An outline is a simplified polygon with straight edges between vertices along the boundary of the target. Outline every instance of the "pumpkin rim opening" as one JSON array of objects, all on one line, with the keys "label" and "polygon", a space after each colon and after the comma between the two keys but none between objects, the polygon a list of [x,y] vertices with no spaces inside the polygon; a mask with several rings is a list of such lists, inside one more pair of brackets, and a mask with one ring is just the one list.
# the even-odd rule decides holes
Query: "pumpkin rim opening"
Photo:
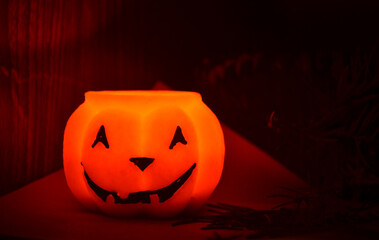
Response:
[{"label": "pumpkin rim opening", "polygon": [[176,101],[180,99],[202,99],[200,93],[191,91],[184,91],[162,90],[104,90],[102,91],[89,91],[85,92],[85,99],[88,100],[103,98],[147,98],[174,100]]}]

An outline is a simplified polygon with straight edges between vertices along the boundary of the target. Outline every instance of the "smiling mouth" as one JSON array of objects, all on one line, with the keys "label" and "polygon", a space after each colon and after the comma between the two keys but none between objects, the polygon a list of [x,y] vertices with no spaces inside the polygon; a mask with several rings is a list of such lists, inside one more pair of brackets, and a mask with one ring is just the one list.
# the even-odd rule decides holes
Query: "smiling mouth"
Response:
[{"label": "smiling mouth", "polygon": [[121,204],[145,203],[151,203],[150,196],[153,195],[157,195],[160,203],[164,202],[173,196],[176,191],[184,184],[191,175],[196,166],[195,162],[186,172],[168,186],[161,188],[157,190],[149,191],[143,191],[131,193],[130,192],[127,198],[123,198],[119,197],[117,193],[106,190],[100,187],[92,181],[84,169],[84,174],[88,184],[98,197],[99,197],[105,202],[108,196],[112,195],[114,199],[114,203]]}]

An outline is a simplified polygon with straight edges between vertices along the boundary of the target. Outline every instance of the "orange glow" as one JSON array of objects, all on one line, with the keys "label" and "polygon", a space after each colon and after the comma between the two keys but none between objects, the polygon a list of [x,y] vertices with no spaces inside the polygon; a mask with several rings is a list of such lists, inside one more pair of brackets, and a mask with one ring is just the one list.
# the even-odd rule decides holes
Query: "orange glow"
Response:
[{"label": "orange glow", "polygon": [[100,91],[98,92],[85,92],[85,102],[77,108],[68,121],[64,135],[63,153],[65,174],[68,185],[75,197],[84,205],[93,210],[99,210],[111,215],[128,216],[140,215],[158,217],[169,217],[198,210],[207,200],[217,185],[221,176],[224,160],[224,138],[220,124],[216,116],[203,102],[200,93],[176,91]]}]

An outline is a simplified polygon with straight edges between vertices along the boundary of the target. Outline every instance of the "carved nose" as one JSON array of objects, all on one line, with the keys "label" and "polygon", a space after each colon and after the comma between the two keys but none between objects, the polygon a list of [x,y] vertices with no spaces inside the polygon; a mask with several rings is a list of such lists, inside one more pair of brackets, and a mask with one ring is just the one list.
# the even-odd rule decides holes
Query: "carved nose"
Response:
[{"label": "carved nose", "polygon": [[150,158],[142,157],[140,158],[130,158],[130,161],[136,165],[141,171],[144,171],[154,160],[154,158]]}]

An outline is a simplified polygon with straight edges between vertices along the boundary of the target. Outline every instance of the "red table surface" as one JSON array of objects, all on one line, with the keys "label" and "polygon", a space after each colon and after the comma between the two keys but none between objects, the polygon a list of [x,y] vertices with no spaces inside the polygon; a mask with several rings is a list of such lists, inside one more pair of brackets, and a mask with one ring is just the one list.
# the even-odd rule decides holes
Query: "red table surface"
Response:
[{"label": "red table surface", "polygon": [[[176,220],[160,220],[122,219],[109,217],[88,211],[77,202],[66,185],[63,168],[39,180],[0,198],[0,234],[10,236],[39,239],[204,239],[214,236],[214,232],[201,230],[202,224],[190,224],[173,227],[172,223]],[[226,126],[222,126],[225,137],[226,153],[223,174],[219,184],[209,200],[210,203],[224,203],[247,206],[257,209],[267,209],[281,203],[284,199],[266,198],[271,194],[279,194],[284,192],[278,187],[283,186],[294,188],[307,186],[304,182],[267,154]],[[220,231],[226,236],[236,234],[236,232],[228,231]],[[205,214],[207,210],[204,210],[198,214]]]}]

